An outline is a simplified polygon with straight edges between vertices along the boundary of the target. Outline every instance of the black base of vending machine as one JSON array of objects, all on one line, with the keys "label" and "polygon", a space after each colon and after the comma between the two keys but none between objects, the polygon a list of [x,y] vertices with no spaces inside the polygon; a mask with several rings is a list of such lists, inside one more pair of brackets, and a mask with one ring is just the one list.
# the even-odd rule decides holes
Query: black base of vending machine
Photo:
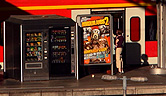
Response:
[{"label": "black base of vending machine", "polygon": [[71,31],[73,32],[75,28],[75,22],[69,18],[64,17],[56,15],[12,15],[9,19],[4,22],[4,32],[5,36],[4,38],[5,42],[4,47],[5,47],[4,52],[5,57],[4,60],[5,65],[4,67],[4,71],[7,75],[10,78],[14,78],[19,80],[23,82],[23,81],[36,80],[48,80],[51,78],[55,78],[67,76],[71,76],[72,72],[71,71]]}]

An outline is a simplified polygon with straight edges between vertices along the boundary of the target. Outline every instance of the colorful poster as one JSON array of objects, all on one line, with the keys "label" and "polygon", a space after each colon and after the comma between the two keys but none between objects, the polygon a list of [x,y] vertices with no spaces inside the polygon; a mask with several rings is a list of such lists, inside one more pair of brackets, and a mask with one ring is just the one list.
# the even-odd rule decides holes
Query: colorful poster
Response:
[{"label": "colorful poster", "polygon": [[83,29],[83,38],[84,60],[84,64],[104,64],[111,63],[111,59],[110,54],[111,56],[110,49],[111,45],[110,44],[110,17],[108,16],[85,16],[80,18],[81,22],[81,26]]}]

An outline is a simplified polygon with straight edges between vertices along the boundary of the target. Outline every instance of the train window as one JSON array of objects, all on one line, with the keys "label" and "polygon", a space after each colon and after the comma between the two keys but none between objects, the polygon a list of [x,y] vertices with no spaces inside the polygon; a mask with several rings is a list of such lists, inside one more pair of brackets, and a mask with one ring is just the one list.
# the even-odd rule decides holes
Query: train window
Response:
[{"label": "train window", "polygon": [[3,33],[2,26],[3,28],[3,23],[0,22],[0,45],[3,45]]},{"label": "train window", "polygon": [[148,41],[157,41],[157,16],[146,16],[145,19],[145,40]]},{"label": "train window", "polygon": [[139,41],[140,39],[140,18],[138,17],[132,17],[130,20],[130,40],[133,41]]}]

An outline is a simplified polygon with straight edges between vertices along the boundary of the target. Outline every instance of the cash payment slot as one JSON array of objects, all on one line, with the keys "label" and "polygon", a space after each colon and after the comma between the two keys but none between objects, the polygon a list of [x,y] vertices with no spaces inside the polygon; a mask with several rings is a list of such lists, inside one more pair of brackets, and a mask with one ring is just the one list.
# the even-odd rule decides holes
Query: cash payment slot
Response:
[{"label": "cash payment slot", "polygon": [[82,75],[83,77],[84,71],[82,74],[82,70],[86,69],[86,66],[106,65],[110,65],[111,74],[113,75],[113,55],[112,39],[112,35],[111,35],[113,31],[112,20],[112,16],[108,14],[102,14],[98,15],[78,15],[77,18],[77,24],[78,22],[77,30],[78,30],[76,35],[78,35],[75,37],[79,37],[76,40],[76,45],[78,45],[77,50],[78,48],[77,53],[78,56],[77,61],[77,79],[79,79]]}]

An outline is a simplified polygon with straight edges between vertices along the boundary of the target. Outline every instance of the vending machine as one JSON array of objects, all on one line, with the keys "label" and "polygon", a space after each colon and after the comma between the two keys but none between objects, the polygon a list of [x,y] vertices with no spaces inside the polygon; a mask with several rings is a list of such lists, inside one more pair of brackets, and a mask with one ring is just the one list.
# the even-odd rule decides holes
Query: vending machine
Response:
[{"label": "vending machine", "polygon": [[75,23],[72,19],[56,15],[12,15],[9,19],[4,22],[4,42],[5,40],[4,47],[4,71],[8,78],[9,77],[14,78],[22,81],[35,80],[44,80],[55,79],[61,77],[73,76],[71,71],[71,32],[74,32]]}]

